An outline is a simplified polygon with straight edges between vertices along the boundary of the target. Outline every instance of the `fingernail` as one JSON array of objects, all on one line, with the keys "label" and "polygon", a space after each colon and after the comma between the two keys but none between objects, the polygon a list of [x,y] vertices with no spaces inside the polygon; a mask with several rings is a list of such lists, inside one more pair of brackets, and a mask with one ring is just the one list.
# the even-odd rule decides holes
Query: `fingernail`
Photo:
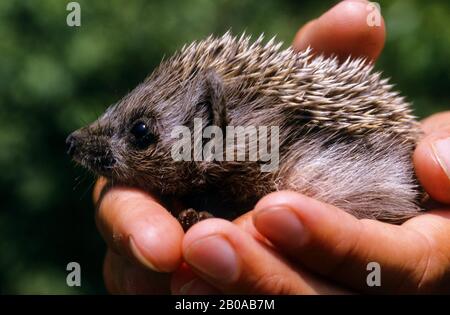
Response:
[{"label": "fingernail", "polygon": [[194,279],[182,286],[179,293],[181,295],[208,295],[217,294],[220,292],[219,291],[207,283],[203,281],[198,279]]},{"label": "fingernail", "polygon": [[441,139],[437,140],[433,143],[432,144],[432,148],[438,162],[443,169],[448,178],[450,179],[450,138],[445,138],[447,139]]},{"label": "fingernail", "polygon": [[279,207],[267,208],[256,212],[253,218],[254,224],[257,230],[271,241],[276,244],[284,245],[290,248],[297,248],[303,246],[307,241],[307,232],[297,215],[290,209],[286,207],[280,206]]},{"label": "fingernail", "polygon": [[185,255],[186,262],[201,272],[202,272],[211,278],[222,283],[230,283],[236,280],[239,272],[238,259],[234,249],[226,239],[220,236],[213,235],[194,241],[187,249]]},{"label": "fingernail", "polygon": [[132,253],[137,260],[146,267],[155,271],[162,272],[162,271],[157,268],[153,263],[144,256],[133,238],[130,234],[129,239],[129,245],[132,252]]}]

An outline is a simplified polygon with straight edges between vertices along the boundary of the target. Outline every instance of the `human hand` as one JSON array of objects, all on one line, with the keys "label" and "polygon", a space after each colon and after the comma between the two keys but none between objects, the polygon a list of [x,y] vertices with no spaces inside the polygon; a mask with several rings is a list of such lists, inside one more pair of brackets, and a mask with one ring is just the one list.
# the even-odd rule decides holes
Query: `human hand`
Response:
[{"label": "human hand", "polygon": [[[124,187],[114,187],[106,192],[99,201],[102,190],[105,186],[105,180],[100,178],[94,190],[94,202],[99,204],[96,217],[99,230],[108,245],[108,249],[104,264],[104,276],[107,289],[113,293],[169,293],[170,272],[177,268],[182,259],[181,246],[183,233],[178,223],[167,210],[163,208],[156,199],[140,191]],[[352,6],[340,5],[338,9],[331,10],[325,17],[309,23],[301,29],[294,42],[294,46],[298,49],[306,48],[304,38],[315,40],[318,47],[317,51],[330,52],[337,52],[344,56],[352,52],[356,55],[364,55],[374,59],[381,50],[384,40],[384,25],[379,29],[374,29],[369,36],[364,36],[361,27],[355,27],[362,24],[360,13],[354,15]],[[331,40],[326,32],[321,32],[323,27],[314,28],[315,23],[321,24],[334,23],[342,25],[337,29],[341,30],[333,43],[328,46],[322,43]],[[351,44],[353,51],[345,51]]]},{"label": "human hand", "polygon": [[[97,217],[98,226],[109,246],[108,254],[105,260],[104,276],[108,290],[113,293],[168,293],[170,275],[159,271],[169,272],[175,269],[181,259],[181,243],[183,235],[176,220],[152,198],[141,192],[127,188],[121,188],[115,187],[105,195],[99,209]],[[320,24],[334,25],[333,19],[338,17],[342,14],[347,16],[345,24],[342,28],[347,30],[340,33],[341,37],[337,36],[329,48],[324,47],[323,52],[333,51],[333,45],[340,46],[335,49],[342,58],[352,52],[354,56],[364,55],[373,60],[381,51],[384,41],[384,25],[379,29],[374,29],[364,40],[363,44],[353,45],[355,47],[367,47],[366,51],[345,51],[346,47],[352,47],[352,45],[344,45],[346,40],[352,43],[360,41],[363,32],[360,27],[365,27],[358,13],[366,15],[365,7],[354,10],[355,4],[346,4],[337,6],[319,19],[316,25],[310,23],[298,33],[306,33],[305,29],[309,28],[309,38],[324,38],[322,42],[327,42],[326,35],[321,29]],[[296,287],[301,288],[303,293],[310,292],[336,292],[333,287],[322,284],[317,285],[317,279],[311,287],[308,283],[306,272],[301,275],[292,268],[291,272],[297,272],[296,280],[304,282]],[[218,292],[213,287],[205,283],[198,282],[189,288],[205,293]],[[179,292],[177,286],[184,281],[190,272],[178,272],[172,285],[175,292]],[[236,222],[248,230],[254,230],[249,215],[246,220],[242,218]],[[298,34],[293,46],[299,49],[305,48],[305,43]],[[95,190],[96,200],[103,184],[100,180]],[[131,246],[130,238],[142,249],[138,252],[135,245]],[[258,240],[258,232],[249,234]],[[277,274],[273,275],[272,280],[277,280]],[[272,289],[276,291],[277,286],[271,285]],[[179,270],[189,270],[185,266]]]},{"label": "human hand", "polygon": [[[399,226],[392,225],[372,220],[359,220],[339,209],[293,192],[280,192],[271,194],[260,200],[252,214],[247,214],[246,233],[231,223],[216,219],[198,224],[188,231],[183,243],[183,257],[190,267],[184,266],[175,273],[172,284],[173,291],[178,293],[197,294],[214,293],[211,287],[226,293],[334,293],[343,292],[341,288],[329,285],[333,281],[359,292],[405,293],[430,293],[449,292],[450,288],[450,208],[442,205],[424,215],[410,220]],[[318,51],[331,52],[338,51],[342,60],[347,54],[364,55],[373,60],[380,53],[384,40],[384,30],[371,35],[363,42],[368,44],[355,53],[350,50],[359,45],[347,45],[345,39],[358,42],[359,34],[365,34],[366,24],[359,23],[366,14],[364,1],[358,3],[341,3],[318,19],[309,23],[299,31],[293,46],[301,50],[311,44]],[[414,154],[414,162],[417,175],[422,185],[433,199],[450,205],[450,112],[431,116],[423,122],[422,126],[426,135],[419,144]],[[366,282],[368,262],[377,262],[381,265],[382,287],[369,287]],[[323,278],[312,278],[309,271]],[[300,271],[299,266],[308,268]],[[339,28],[343,20],[345,25]]]},{"label": "human hand", "polygon": [[[178,270],[177,275],[172,279],[170,272],[175,270],[180,264],[183,232],[180,225],[172,215],[158,203],[156,199],[143,192],[127,187],[109,187],[105,179],[100,177],[95,187],[93,195],[94,201],[98,206],[96,220],[100,232],[107,244],[108,248],[104,264],[104,279],[108,292],[116,294],[169,294],[172,280],[172,292],[179,293],[178,284],[194,276],[190,270],[184,266]],[[221,223],[225,222],[240,231],[234,235],[238,241],[240,235],[244,241],[241,253],[255,253],[246,257],[251,260],[262,261],[260,255],[267,256],[263,261],[268,259],[281,268],[288,268],[285,274],[298,280],[301,292],[306,293],[317,292],[321,293],[340,292],[346,292],[338,288],[325,283],[311,275],[292,270],[275,252],[271,252],[257,241],[258,236],[251,222],[250,212],[235,220],[233,224],[227,221],[215,219]],[[190,284],[190,288],[201,294],[221,293],[216,288],[204,282],[200,282],[195,285]],[[214,221],[208,220],[209,227],[214,227]]]},{"label": "human hand", "polygon": [[[359,220],[337,208],[293,192],[274,193],[264,198],[257,204],[253,219],[255,229],[296,266],[302,266],[309,270],[341,285],[359,292],[380,293],[450,293],[450,172],[450,111],[429,117],[421,124],[426,135],[418,145],[414,155],[415,168],[421,184],[434,199],[442,203],[425,214],[411,219],[399,226],[372,220]],[[367,267],[370,262],[377,262],[381,268],[381,286],[368,287],[366,280],[368,274]]]}]

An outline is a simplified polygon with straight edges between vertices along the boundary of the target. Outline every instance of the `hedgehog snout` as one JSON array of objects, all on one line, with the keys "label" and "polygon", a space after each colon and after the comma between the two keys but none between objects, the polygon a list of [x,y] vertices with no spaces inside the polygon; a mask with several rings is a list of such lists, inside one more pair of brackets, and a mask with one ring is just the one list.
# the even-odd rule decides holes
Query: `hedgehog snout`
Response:
[{"label": "hedgehog snout", "polygon": [[108,141],[102,137],[94,136],[85,136],[82,130],[77,130],[68,136],[66,140],[66,153],[76,162],[84,166],[86,166],[95,172],[103,174],[111,169],[116,164],[116,160],[110,148]]},{"label": "hedgehog snout", "polygon": [[79,138],[77,135],[78,131],[76,131],[72,133],[66,138],[66,153],[72,158],[73,158],[77,150],[77,148],[79,145]]}]

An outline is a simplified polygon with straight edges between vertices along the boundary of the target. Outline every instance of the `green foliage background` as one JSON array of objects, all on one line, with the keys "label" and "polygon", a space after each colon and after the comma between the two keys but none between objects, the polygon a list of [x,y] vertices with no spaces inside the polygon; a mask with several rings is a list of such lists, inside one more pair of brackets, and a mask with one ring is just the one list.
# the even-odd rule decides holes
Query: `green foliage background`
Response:
[{"label": "green foliage background", "polygon": [[[211,33],[220,34],[231,28],[234,33],[246,32],[257,35],[263,32],[269,36],[276,35],[288,45],[299,27],[308,20],[319,15],[332,5],[334,1],[260,1],[238,0],[146,1],[142,0],[124,1],[80,1],[82,26],[70,28],[66,24],[66,6],[69,1],[47,0],[34,1],[2,0],[0,6],[0,293],[104,293],[101,271],[104,245],[95,228],[93,207],[90,198],[90,187],[94,179],[74,166],[65,155],[64,140],[71,131],[89,122],[143,79],[159,62],[164,55],[169,55],[185,43],[202,38]],[[448,1],[397,0],[380,2],[386,20],[388,35],[385,50],[377,65],[413,103],[417,114],[422,117],[450,107],[450,5]],[[66,264],[71,261],[78,261],[82,267],[82,288],[66,287]]]}]

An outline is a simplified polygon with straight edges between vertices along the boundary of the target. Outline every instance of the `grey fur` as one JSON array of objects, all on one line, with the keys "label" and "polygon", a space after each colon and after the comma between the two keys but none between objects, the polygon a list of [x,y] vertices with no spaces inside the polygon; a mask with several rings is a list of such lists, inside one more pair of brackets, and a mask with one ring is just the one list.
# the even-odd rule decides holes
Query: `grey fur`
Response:
[{"label": "grey fur", "polygon": [[[349,59],[340,65],[335,58],[313,57],[310,49],[298,53],[289,48],[282,51],[273,39],[264,45],[262,36],[252,43],[248,36],[234,37],[227,33],[219,38],[210,37],[203,41],[189,45],[159,66],[152,75],[119,102],[110,108],[93,124],[74,133],[77,150],[73,155],[76,161],[98,174],[106,176],[114,181],[134,186],[166,196],[180,198],[190,206],[213,212],[217,209],[232,209],[233,215],[250,209],[259,198],[272,191],[287,189],[297,191],[342,208],[360,218],[370,218],[398,223],[421,212],[418,202],[421,193],[414,175],[411,156],[420,132],[409,106],[378,73],[373,73],[372,66],[359,59]],[[174,162],[170,154],[174,140],[170,136],[171,130],[178,125],[192,126],[194,116],[203,118],[207,125],[260,126],[280,126],[280,169],[271,173],[261,173],[258,162]],[[139,150],[132,143],[130,129],[136,120],[143,120],[151,127],[156,139],[148,148]],[[102,163],[112,157],[116,164],[105,168]]]}]

